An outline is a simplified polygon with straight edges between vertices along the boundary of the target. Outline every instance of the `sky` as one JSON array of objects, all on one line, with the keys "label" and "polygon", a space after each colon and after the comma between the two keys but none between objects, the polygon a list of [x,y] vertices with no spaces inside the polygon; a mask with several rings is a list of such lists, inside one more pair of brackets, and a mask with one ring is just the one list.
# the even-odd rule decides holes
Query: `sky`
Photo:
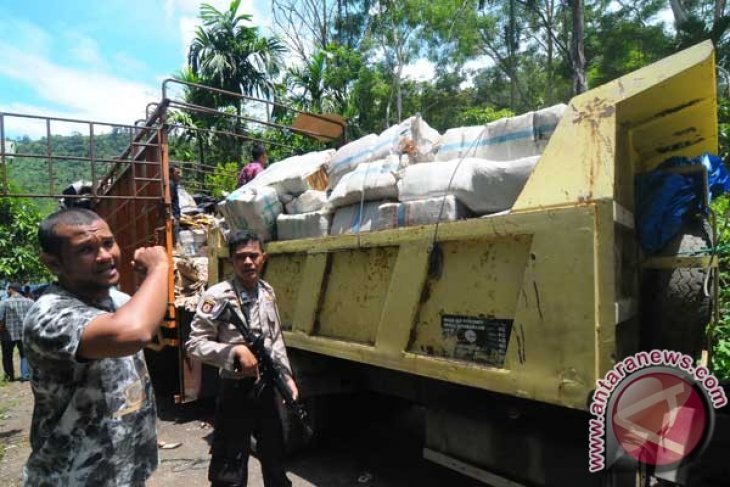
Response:
[{"label": "sky", "polygon": [[[161,82],[185,66],[186,52],[197,25],[200,0],[66,0],[62,2],[47,0],[0,0],[0,112],[28,114],[125,124],[131,124],[144,117],[146,104],[161,99]],[[21,118],[5,117],[5,137],[28,135],[33,137],[45,134],[44,123]],[[260,26],[266,35],[271,35],[270,4],[265,0],[242,0],[241,11],[252,14],[254,24]],[[88,130],[72,124],[56,124],[53,128],[54,133]],[[227,8],[230,0],[206,0],[220,10]]]}]

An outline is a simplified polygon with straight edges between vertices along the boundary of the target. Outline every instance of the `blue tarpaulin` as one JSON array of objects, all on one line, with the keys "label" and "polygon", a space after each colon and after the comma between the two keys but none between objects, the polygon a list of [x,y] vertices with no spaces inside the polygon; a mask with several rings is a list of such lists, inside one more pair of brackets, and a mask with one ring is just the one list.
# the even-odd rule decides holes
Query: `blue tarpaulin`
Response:
[{"label": "blue tarpaulin", "polygon": [[[636,214],[638,237],[643,249],[653,253],[660,250],[681,230],[685,216],[699,213],[708,214],[706,202],[730,190],[730,175],[719,157],[708,152],[696,158],[674,157],[668,159],[653,171],[636,177]],[[686,173],[672,172],[672,168],[701,165],[706,168],[708,179],[707,183],[708,195],[704,197],[705,185],[702,171]]]}]

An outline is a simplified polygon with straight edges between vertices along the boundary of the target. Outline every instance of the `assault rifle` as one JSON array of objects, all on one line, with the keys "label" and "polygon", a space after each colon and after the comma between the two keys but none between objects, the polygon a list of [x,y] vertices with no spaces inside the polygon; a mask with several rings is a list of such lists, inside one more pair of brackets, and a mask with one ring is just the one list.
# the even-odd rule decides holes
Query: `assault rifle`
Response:
[{"label": "assault rifle", "polygon": [[283,375],[275,363],[269,352],[264,345],[264,337],[253,332],[249,326],[238,315],[230,302],[224,300],[217,303],[211,311],[213,319],[233,324],[243,336],[245,343],[257,360],[262,378],[276,389],[283,399],[287,407],[301,423],[308,437],[312,437],[313,431],[309,423],[308,413],[299,401],[295,399]]}]

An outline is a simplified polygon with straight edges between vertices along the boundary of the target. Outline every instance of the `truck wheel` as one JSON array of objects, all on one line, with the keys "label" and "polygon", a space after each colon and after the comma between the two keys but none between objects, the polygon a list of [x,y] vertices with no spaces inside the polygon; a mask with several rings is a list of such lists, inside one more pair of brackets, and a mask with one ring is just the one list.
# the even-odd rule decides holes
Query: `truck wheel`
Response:
[{"label": "truck wheel", "polygon": [[[710,270],[698,266],[669,269],[650,269],[645,272],[643,280],[642,307],[645,319],[642,328],[644,349],[658,348],[678,351],[698,358],[706,343],[706,327],[710,320],[712,308],[711,287],[707,283],[707,296],[705,292],[705,286]],[[679,234],[664,247],[657,257],[692,257],[708,255],[712,244],[712,230],[705,218],[699,218],[687,222]]]}]

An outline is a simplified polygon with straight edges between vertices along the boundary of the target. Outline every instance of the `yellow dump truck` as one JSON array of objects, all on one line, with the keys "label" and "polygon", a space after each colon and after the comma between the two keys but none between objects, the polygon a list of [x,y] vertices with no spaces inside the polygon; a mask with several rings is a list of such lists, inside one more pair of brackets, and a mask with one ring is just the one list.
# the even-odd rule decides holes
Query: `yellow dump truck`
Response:
[{"label": "yellow dump truck", "polygon": [[[269,243],[265,277],[277,293],[287,343],[306,396],[337,392],[340,384],[356,379],[357,387],[408,399],[425,407],[425,457],[495,485],[607,485],[606,476],[588,474],[586,410],[597,380],[619,359],[644,347],[664,344],[661,326],[641,320],[645,309],[653,305],[642,298],[641,281],[650,273],[671,274],[676,267],[706,275],[709,258],[664,255],[650,259],[642,253],[635,234],[634,177],[653,169],[670,156],[694,156],[706,151],[718,152],[716,84],[713,46],[706,42],[573,98],[510,213],[453,222],[323,238]],[[209,279],[212,284],[232,275],[225,244],[219,233],[211,234]],[[680,308],[693,308],[708,321],[706,296],[690,295]],[[673,331],[683,336],[703,334],[703,325],[686,324],[694,329]],[[635,485],[635,476],[627,474],[629,485]]]}]

